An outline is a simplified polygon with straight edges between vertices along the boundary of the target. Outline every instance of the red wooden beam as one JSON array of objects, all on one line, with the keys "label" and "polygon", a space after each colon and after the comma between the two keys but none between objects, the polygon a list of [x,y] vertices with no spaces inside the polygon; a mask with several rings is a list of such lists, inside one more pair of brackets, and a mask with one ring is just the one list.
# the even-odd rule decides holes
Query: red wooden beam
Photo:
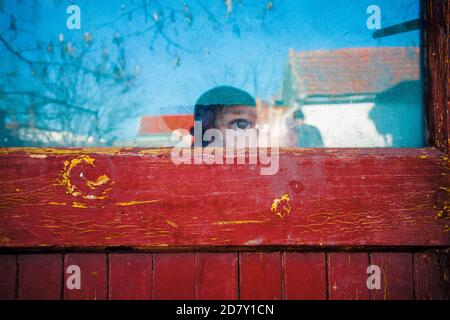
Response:
[{"label": "red wooden beam", "polygon": [[171,254],[167,253],[154,253],[153,288],[153,299],[160,300],[191,300],[195,299],[195,254],[189,253],[175,253]]},{"label": "red wooden beam", "polygon": [[429,0],[424,1],[425,21],[424,26],[425,62],[427,67],[425,68],[426,90],[426,99],[428,127],[428,136],[430,144],[445,152],[450,153],[450,56],[450,1],[446,0]]},{"label": "red wooden beam", "polygon": [[62,258],[61,254],[30,254],[28,255],[18,255],[18,262],[19,271],[18,276],[18,300],[60,300],[62,297],[63,286],[62,281]]},{"label": "red wooden beam", "polygon": [[411,253],[385,253],[378,252],[370,254],[370,264],[380,267],[381,271],[381,289],[370,289],[370,296],[371,300],[412,300],[414,296],[413,265],[413,257]]},{"label": "red wooden beam", "polygon": [[328,279],[328,287],[329,299],[334,300],[369,300],[369,290],[366,283],[368,276],[366,272],[369,262],[368,254],[364,253],[331,253],[327,255]]},{"label": "red wooden beam", "polygon": [[317,252],[285,252],[282,257],[283,267],[282,265],[283,279],[283,299],[292,300],[324,300],[327,298],[326,289],[326,275],[325,254]]},{"label": "red wooden beam", "polygon": [[418,253],[414,255],[415,298],[419,300],[450,300],[450,249],[445,250],[436,250]]},{"label": "red wooden beam", "polygon": [[109,254],[109,287],[108,298],[111,300],[150,300],[152,297],[152,254]]},{"label": "red wooden beam", "polygon": [[282,272],[281,253],[261,253],[241,253],[239,262],[240,266],[240,299],[247,300],[280,300],[282,297]]},{"label": "red wooden beam", "polygon": [[[107,297],[107,259],[105,254],[78,253],[64,255],[64,300],[105,300]],[[67,285],[67,281],[70,281],[69,277],[74,275],[73,270],[71,274],[68,270],[71,266],[75,266],[79,268],[80,272],[80,288],[72,288]]]},{"label": "red wooden beam", "polygon": [[198,253],[196,256],[196,299],[207,300],[236,300],[238,297],[238,253]]},{"label": "red wooden beam", "polygon": [[17,284],[16,286],[17,280],[16,282],[17,266],[16,255],[0,255],[0,300],[13,300],[16,298]]},{"label": "red wooden beam", "polygon": [[[0,246],[13,248],[42,247],[75,248],[124,246],[159,249],[181,247],[244,246],[352,246],[401,245],[444,246],[450,244],[449,191],[449,158],[436,149],[308,149],[281,151],[279,172],[273,176],[260,176],[259,165],[174,165],[170,159],[170,150],[61,149],[55,150],[42,149],[26,150],[5,149],[0,156]],[[284,196],[290,198],[283,204],[272,210],[272,205]]]}]

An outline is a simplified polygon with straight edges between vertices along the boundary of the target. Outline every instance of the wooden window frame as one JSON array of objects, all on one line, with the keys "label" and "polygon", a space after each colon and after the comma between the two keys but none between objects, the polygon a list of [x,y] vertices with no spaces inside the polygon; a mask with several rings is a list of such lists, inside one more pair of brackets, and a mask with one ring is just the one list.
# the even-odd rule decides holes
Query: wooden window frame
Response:
[{"label": "wooden window frame", "polygon": [[423,33],[425,93],[428,147],[417,149],[281,149],[280,154],[280,172],[273,176],[260,176],[258,166],[195,165],[177,167],[171,163],[169,149],[105,148],[4,148],[0,150],[0,248],[7,250],[40,249],[80,249],[127,248],[153,250],[260,250],[265,247],[289,249],[335,247],[448,247],[450,243],[450,185],[449,181],[450,115],[450,1],[428,0],[423,2],[424,24]]}]

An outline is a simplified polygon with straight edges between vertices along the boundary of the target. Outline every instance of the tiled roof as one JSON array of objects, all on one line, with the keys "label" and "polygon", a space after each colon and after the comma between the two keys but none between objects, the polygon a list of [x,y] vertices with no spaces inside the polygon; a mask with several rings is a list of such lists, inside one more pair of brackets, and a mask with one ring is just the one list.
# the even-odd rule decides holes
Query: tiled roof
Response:
[{"label": "tiled roof", "polygon": [[420,53],[419,48],[411,47],[369,47],[367,48],[353,48],[334,50],[325,50],[301,52],[289,51],[289,67],[293,74],[295,89],[298,94],[298,98],[307,98],[313,96],[337,96],[354,95],[375,94],[386,90],[403,81],[420,79]]},{"label": "tiled roof", "polygon": [[145,116],[141,117],[140,122],[139,131],[139,135],[164,134],[168,134],[175,130],[179,129],[183,129],[190,130],[194,123],[194,118],[192,114],[184,114],[182,115],[172,115],[150,116]]}]

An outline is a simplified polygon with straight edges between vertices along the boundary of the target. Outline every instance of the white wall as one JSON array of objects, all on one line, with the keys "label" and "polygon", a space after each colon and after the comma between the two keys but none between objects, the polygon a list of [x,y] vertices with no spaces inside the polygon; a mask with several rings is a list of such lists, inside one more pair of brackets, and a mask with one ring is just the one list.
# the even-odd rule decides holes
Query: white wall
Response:
[{"label": "white wall", "polygon": [[384,137],[378,133],[373,122],[369,119],[368,112],[374,107],[374,103],[358,103],[354,104],[341,104],[319,105],[305,105],[301,108],[305,116],[305,123],[316,126],[320,130],[325,147],[389,147],[392,143],[390,137]]}]

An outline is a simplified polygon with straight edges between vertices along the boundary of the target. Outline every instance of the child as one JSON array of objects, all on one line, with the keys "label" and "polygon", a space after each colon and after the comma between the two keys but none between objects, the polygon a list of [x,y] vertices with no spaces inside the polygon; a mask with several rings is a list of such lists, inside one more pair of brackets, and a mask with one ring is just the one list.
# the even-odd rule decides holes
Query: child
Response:
[{"label": "child", "polygon": [[197,101],[195,105],[194,120],[202,123],[202,137],[206,130],[211,129],[216,129],[220,131],[225,141],[203,141],[201,146],[206,146],[213,142],[226,146],[226,129],[241,129],[243,130],[255,128],[257,119],[256,106],[256,101],[250,94],[242,90],[229,86],[220,86],[209,90],[202,95]]}]

